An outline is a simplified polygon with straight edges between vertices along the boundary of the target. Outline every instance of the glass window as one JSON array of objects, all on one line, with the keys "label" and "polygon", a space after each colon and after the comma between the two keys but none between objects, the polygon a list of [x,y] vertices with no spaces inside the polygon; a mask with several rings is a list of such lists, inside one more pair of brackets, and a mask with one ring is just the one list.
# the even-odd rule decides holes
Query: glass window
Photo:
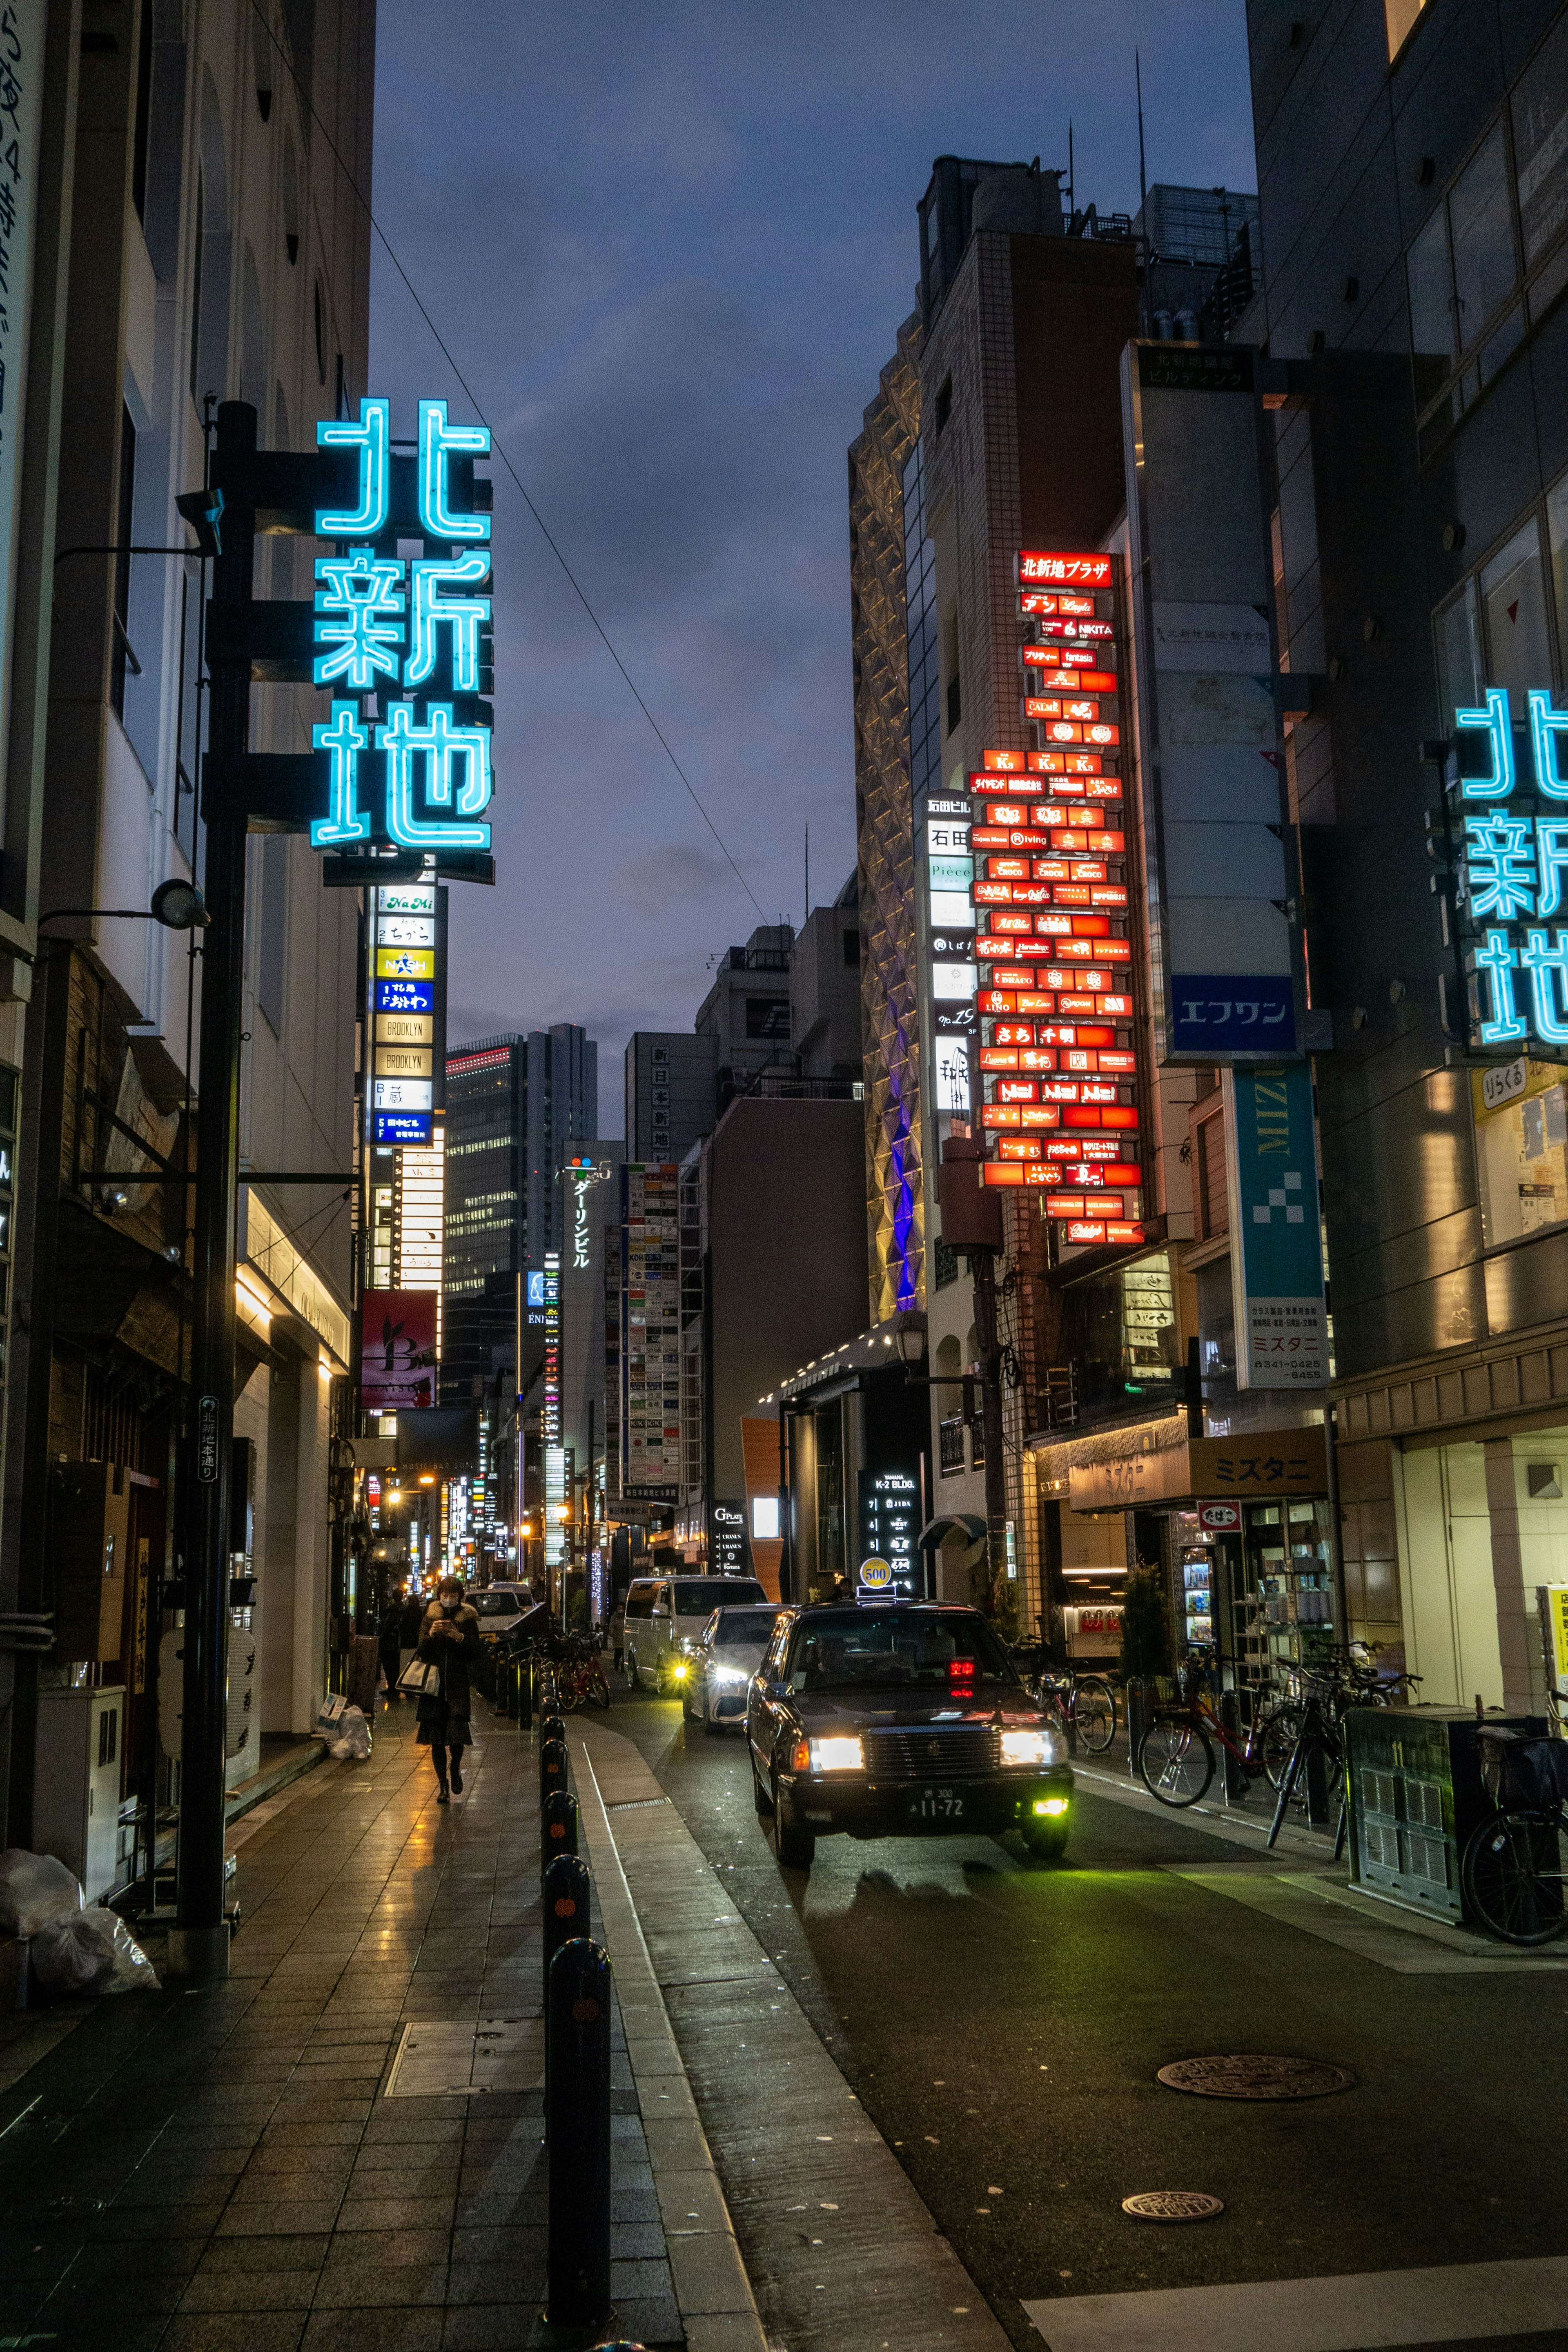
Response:
[{"label": "glass window", "polygon": [[[1523,1058],[1503,1070],[1475,1073],[1473,1096],[1485,1246],[1490,1247],[1568,1219],[1568,1104],[1564,1086],[1568,1072],[1563,1066]],[[1485,1091],[1497,1092],[1512,1080],[1518,1089],[1497,1108],[1488,1108]]]},{"label": "glass window", "polygon": [[1445,727],[1450,723],[1455,709],[1474,706],[1479,690],[1481,670],[1475,582],[1468,581],[1456,597],[1437,614],[1437,628],[1440,679]]},{"label": "glass window", "polygon": [[1013,1665],[984,1619],[969,1612],[855,1609],[830,1612],[816,1611],[801,1623],[790,1661],[790,1683],[796,1692],[872,1685],[943,1688],[953,1683],[973,1682],[975,1671],[985,1680],[1017,1684]]},{"label": "glass window", "polygon": [[1424,229],[1410,246],[1406,259],[1413,349],[1417,360],[1440,361],[1443,373],[1456,353],[1455,322],[1446,205],[1440,203]]},{"label": "glass window", "polygon": [[1524,256],[1527,264],[1542,251],[1568,218],[1568,19],[1562,19],[1516,88],[1512,100],[1516,180]]},{"label": "glass window", "polygon": [[777,1610],[759,1608],[755,1610],[726,1610],[718,1613],[712,1632],[715,1643],[721,1648],[741,1648],[763,1652],[772,1638]]},{"label": "glass window", "polygon": [[1500,121],[1456,184],[1448,199],[1459,347],[1465,350],[1477,341],[1489,318],[1510,289],[1516,276],[1513,238],[1503,131]]},{"label": "glass window", "polygon": [[1508,688],[1522,716],[1526,688],[1551,683],[1551,656],[1538,524],[1533,517],[1480,572],[1480,593],[1486,629],[1488,683]]},{"label": "glass window", "polygon": [[1568,672],[1568,476],[1563,477],[1547,495],[1548,546],[1560,646],[1563,655],[1564,669]]}]

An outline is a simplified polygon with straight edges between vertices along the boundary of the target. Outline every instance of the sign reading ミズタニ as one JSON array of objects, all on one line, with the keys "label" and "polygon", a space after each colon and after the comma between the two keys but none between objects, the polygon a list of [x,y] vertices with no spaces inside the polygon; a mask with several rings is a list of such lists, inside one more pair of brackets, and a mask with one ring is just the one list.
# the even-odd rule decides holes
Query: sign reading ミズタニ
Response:
[{"label": "sign reading \u30df\u30ba\u30bf\u30cb", "polygon": [[[313,683],[333,692],[330,721],[312,729],[313,748],[328,755],[326,812],[310,823],[312,845],[326,850],[367,849],[377,842],[433,855],[489,852],[491,832],[486,815],[493,791],[489,691],[490,516],[474,503],[473,459],[490,451],[489,428],[448,425],[445,401],[419,401],[411,501],[406,495],[406,462],[393,457],[389,401],[366,397],[357,420],[323,421],[316,429],[321,448],[353,453],[358,480],[353,502],[315,513],[316,535],[337,548],[316,562]],[[379,697],[379,721],[363,716],[363,697]],[[409,540],[422,541],[423,553],[405,560],[401,548]]]}]

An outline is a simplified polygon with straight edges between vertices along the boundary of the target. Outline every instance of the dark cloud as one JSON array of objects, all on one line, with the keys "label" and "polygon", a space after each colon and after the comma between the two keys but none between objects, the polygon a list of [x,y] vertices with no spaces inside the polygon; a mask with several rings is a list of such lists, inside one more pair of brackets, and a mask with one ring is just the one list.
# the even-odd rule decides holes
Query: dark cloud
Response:
[{"label": "dark cloud", "polygon": [[[912,299],[919,258],[914,206],[938,152],[1066,161],[1066,120],[1076,121],[1079,200],[1131,211],[1138,202],[1131,56],[1142,45],[1151,176],[1200,185],[1252,184],[1243,0],[1100,0],[1093,11],[1040,8],[1037,0],[812,0],[633,5],[607,17],[531,0],[476,0],[438,18],[414,0],[380,0],[374,197],[382,223],[759,903],[719,852],[517,491],[497,472],[497,890],[453,893],[453,1037],[581,1019],[601,1041],[603,1124],[619,1123],[619,1053],[630,1028],[690,1025],[715,952],[762,919],[799,919],[804,827],[820,896],[835,890],[855,860],[845,455]],[[421,392],[465,403],[407,296],[378,253],[374,279],[373,370],[405,417]]]}]

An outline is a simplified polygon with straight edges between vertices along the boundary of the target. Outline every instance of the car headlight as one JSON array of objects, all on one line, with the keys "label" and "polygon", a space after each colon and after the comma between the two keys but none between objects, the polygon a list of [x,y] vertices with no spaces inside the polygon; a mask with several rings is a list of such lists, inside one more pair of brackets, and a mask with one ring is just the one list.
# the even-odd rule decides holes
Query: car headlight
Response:
[{"label": "car headlight", "polygon": [[1005,1766],[1037,1767],[1058,1761],[1058,1748],[1055,1736],[1048,1728],[1035,1729],[1004,1729],[1001,1735],[1001,1761]]},{"label": "car headlight", "polygon": [[685,1656],[677,1656],[673,1661],[673,1672],[676,1678],[684,1678],[688,1673],[689,1662]]},{"label": "car headlight", "polygon": [[837,1736],[809,1740],[810,1769],[818,1772],[864,1769],[865,1760],[862,1741],[858,1736]]},{"label": "car headlight", "polygon": [[719,1685],[731,1685],[747,1683],[751,1678],[745,1670],[721,1664],[709,1665],[710,1678]]}]

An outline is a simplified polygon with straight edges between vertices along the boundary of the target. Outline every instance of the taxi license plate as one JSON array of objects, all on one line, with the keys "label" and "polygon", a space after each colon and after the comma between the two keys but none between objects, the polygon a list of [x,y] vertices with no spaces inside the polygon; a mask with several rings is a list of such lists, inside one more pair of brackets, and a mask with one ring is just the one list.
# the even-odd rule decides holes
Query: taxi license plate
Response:
[{"label": "taxi license plate", "polygon": [[952,1789],[926,1787],[910,1793],[907,1801],[907,1815],[910,1820],[924,1823],[947,1822],[963,1820],[965,1801],[962,1793]]}]

